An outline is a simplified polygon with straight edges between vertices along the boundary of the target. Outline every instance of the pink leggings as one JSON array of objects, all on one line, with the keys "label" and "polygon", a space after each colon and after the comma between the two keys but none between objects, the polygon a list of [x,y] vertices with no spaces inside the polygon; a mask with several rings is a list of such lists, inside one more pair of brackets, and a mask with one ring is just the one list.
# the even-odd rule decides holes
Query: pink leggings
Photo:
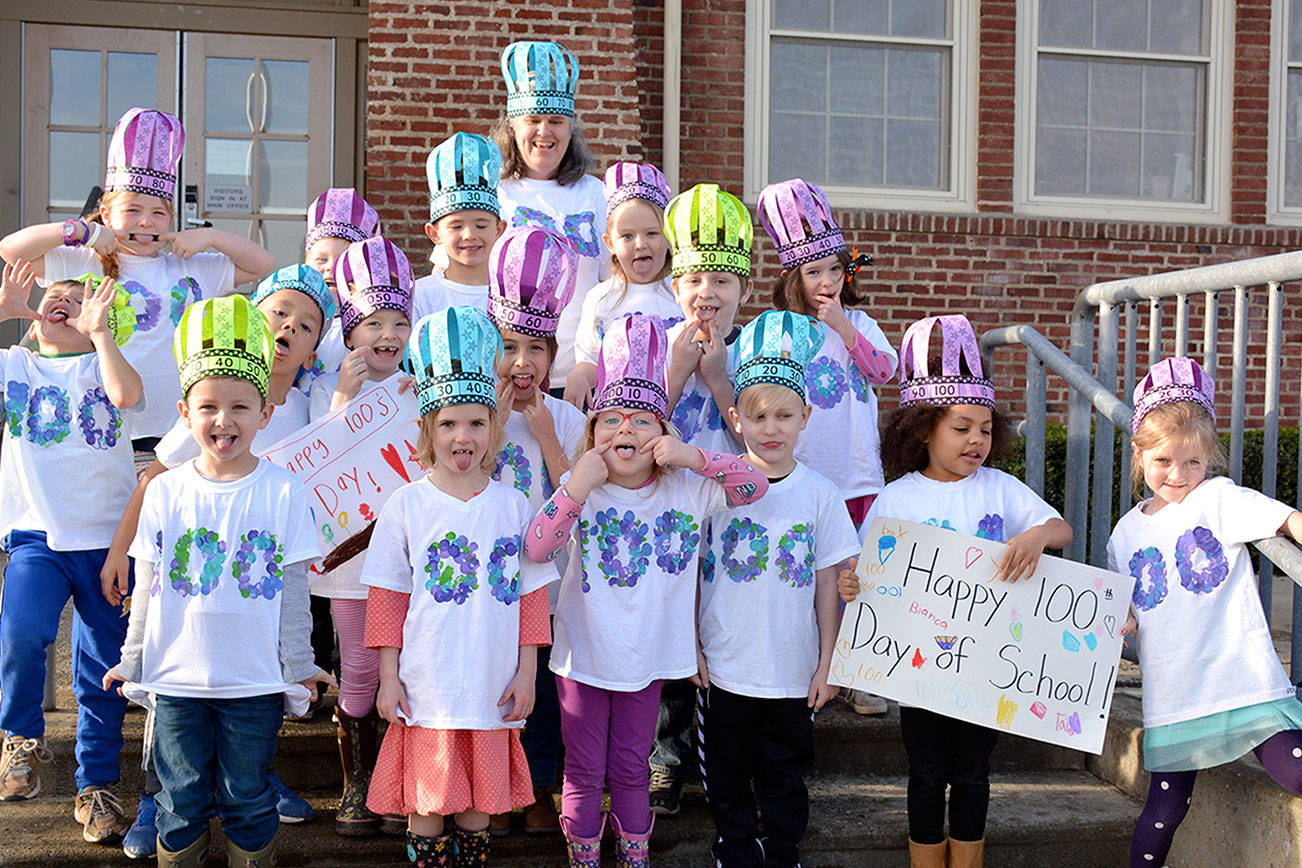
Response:
[{"label": "pink leggings", "polygon": [[557,675],[563,741],[565,750],[561,815],[568,833],[577,838],[593,838],[601,831],[601,803],[603,784],[609,787],[612,812],[624,833],[636,835],[650,830],[651,817],[649,806],[649,759],[658,716],[661,681],[655,681],[638,692],[620,692],[594,687]]},{"label": "pink leggings", "polygon": [[331,612],[339,639],[341,672],[340,676],[339,705],[345,715],[355,718],[364,717],[374,709],[379,682],[380,659],[379,650],[365,647],[364,639],[367,599],[331,599]]}]

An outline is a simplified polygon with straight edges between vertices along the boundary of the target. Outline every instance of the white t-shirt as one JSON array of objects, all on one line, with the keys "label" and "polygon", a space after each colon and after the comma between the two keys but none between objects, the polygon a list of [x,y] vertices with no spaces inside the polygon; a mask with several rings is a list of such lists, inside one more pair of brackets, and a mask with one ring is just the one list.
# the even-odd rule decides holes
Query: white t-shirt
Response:
[{"label": "white t-shirt", "polygon": [[582,683],[614,691],[636,692],[657,679],[683,678],[696,673],[695,596],[705,520],[727,506],[721,485],[680,469],[636,490],[609,483],[599,486],[588,496],[568,543],[569,563],[560,591],[550,663],[553,672]]},{"label": "white t-shirt", "polygon": [[523,726],[523,721],[507,723],[502,719],[511,707],[496,705],[518,668],[520,598],[557,579],[553,566],[533,563],[524,556],[520,545],[533,514],[523,496],[503,483],[491,482],[483,491],[466,502],[441,491],[425,477],[399,488],[382,507],[366,554],[362,580],[367,585],[410,595],[397,671],[412,714],[403,717],[408,724],[427,728],[491,730]]},{"label": "white t-shirt", "polygon": [[635,314],[660,316],[667,329],[683,320],[682,310],[674,296],[669,277],[650,284],[628,283],[627,292],[623,292],[624,280],[616,274],[590,288],[585,295],[575,338],[575,361],[597,365],[601,342],[611,324],[624,317]]},{"label": "white t-shirt", "polygon": [[1109,569],[1136,577],[1131,603],[1138,623],[1143,684],[1143,715],[1146,728],[1175,723],[1294,695],[1294,689],[1277,656],[1258,596],[1257,579],[1246,543],[1272,536],[1293,511],[1292,507],[1221,477],[1206,479],[1177,504],[1171,502],[1153,515],[1144,514],[1141,502],[1120,519],[1108,542]]},{"label": "white t-shirt", "polygon": [[[181,396],[178,368],[173,353],[174,330],[187,306],[199,300],[230,294],[234,291],[235,267],[229,257],[217,252],[202,252],[185,259],[167,252],[149,258],[119,252],[120,285],[129,291],[137,319],[136,329],[122,348],[123,354],[142,379],[146,404],[131,425],[130,438],[162,437],[178,418],[177,403]],[[43,285],[89,273],[102,275],[100,259],[89,247],[55,247],[45,255]]]},{"label": "white t-shirt", "polygon": [[319,541],[309,512],[306,488],[290,471],[262,460],[251,474],[234,481],[214,481],[201,476],[192,460],[157,478],[147,488],[130,556],[156,564],[156,580],[148,609],[143,647],[141,688],[146,692],[180,697],[237,698],[280,693],[292,688],[282,671],[280,647],[281,566],[320,558]]},{"label": "white t-shirt", "polygon": [[[275,406],[267,426],[256,433],[251,446],[252,453],[259,456],[269,448],[309,423],[309,406],[308,397],[298,389],[290,388],[283,403]],[[198,457],[202,450],[183,420],[178,419],[170,431],[163,437],[155,448],[155,456],[163,465],[170,469]]]},{"label": "white t-shirt", "polygon": [[[689,375],[678,401],[671,414],[671,420],[684,442],[707,451],[738,455],[744,448],[740,438],[733,434],[730,423],[720,412],[712,392],[698,370]],[[668,329],[668,355],[666,371],[672,363],[674,343],[684,328],[683,322]],[[730,383],[736,383],[736,356],[729,344],[725,369]],[[732,344],[740,334],[740,328],[734,324],[730,337]]]},{"label": "white t-shirt", "polygon": [[413,303],[413,323],[426,315],[454,306],[469,305],[486,312],[489,285],[467,285],[449,280],[441,270],[435,270],[430,274],[415,281]]},{"label": "white t-shirt", "polygon": [[[505,439],[492,478],[508,484],[525,495],[531,508],[535,513],[542,508],[554,491],[538,442],[530,431],[524,414],[513,409],[505,425]],[[552,415],[555,433],[563,451],[572,462],[582,441],[586,419],[583,413],[569,403],[545,394],[543,398],[544,404]]]},{"label": "white t-shirt", "polygon": [[[798,440],[794,454],[798,460],[837,483],[844,501],[880,491],[884,483],[880,454],[877,397],[873,386],[851,358],[842,338],[829,328],[822,348],[806,369],[806,394],[812,410],[808,424]],[[845,312],[854,328],[875,347],[887,351],[893,369],[899,360],[878,324],[861,310],[849,309]]]},{"label": "white t-shirt", "polygon": [[60,551],[103,549],[109,547],[118,522],[136,484],[129,419],[137,414],[136,407],[124,412],[111,404],[103,388],[97,352],[46,358],[17,345],[0,349],[0,373],[5,409],[3,447],[0,451],[0,539],[14,529],[46,532],[49,549]]},{"label": "white t-shirt", "polygon": [[551,383],[562,385],[575,364],[574,343],[584,296],[587,290],[609,275],[609,252],[602,239],[606,226],[606,205],[602,180],[589,175],[565,187],[552,180],[516,179],[500,181],[498,192],[502,219],[511,227],[531,225],[553,229],[567,237],[574,245],[579,257],[575,294],[561,315],[557,332],[558,352],[551,369]]},{"label": "white t-shirt", "polygon": [[753,503],[725,510],[711,517],[707,534],[708,551],[701,569],[700,639],[711,682],[732,693],[761,698],[805,698],[818,665],[820,646],[815,604],[815,572],[858,554],[861,548],[852,522],[835,484],[799,463],[789,476],[771,485],[766,495]]}]

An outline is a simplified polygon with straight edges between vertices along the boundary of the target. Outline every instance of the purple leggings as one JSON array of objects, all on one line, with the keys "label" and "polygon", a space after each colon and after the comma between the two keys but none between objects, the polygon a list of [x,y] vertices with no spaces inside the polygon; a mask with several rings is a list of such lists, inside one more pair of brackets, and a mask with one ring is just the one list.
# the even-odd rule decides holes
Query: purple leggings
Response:
[{"label": "purple leggings", "polygon": [[609,787],[612,812],[625,834],[641,834],[650,830],[649,787],[649,760],[658,715],[661,682],[655,681],[638,692],[620,692],[594,687],[557,675],[562,735],[565,751],[561,813],[567,834],[576,838],[593,838],[601,831],[601,803],[603,784]]},{"label": "purple leggings", "polygon": [[[1197,771],[1152,773],[1147,800],[1135,827],[1130,854],[1130,867],[1159,866],[1164,864],[1176,830],[1186,815],[1190,802]],[[1289,730],[1277,733],[1255,748],[1253,752],[1271,777],[1285,789],[1302,796],[1302,730]]]}]

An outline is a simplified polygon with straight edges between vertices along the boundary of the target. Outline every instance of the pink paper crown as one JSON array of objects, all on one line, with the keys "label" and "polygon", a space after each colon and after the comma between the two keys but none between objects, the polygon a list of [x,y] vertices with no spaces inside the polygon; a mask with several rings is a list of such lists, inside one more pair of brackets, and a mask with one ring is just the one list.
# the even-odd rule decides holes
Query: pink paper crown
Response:
[{"label": "pink paper crown", "polygon": [[653,412],[662,420],[668,417],[668,406],[666,377],[667,335],[662,319],[653,315],[634,314],[612,323],[602,342],[597,367],[597,397],[593,412],[613,407],[624,407]]},{"label": "pink paper crown", "polygon": [[342,332],[345,337],[364,319],[379,310],[388,309],[403,312],[409,319],[412,315],[413,283],[410,265],[405,255],[389,241],[378,236],[351,244],[336,260],[334,273],[336,290],[340,297],[340,312]]},{"label": "pink paper crown", "polygon": [[124,191],[148,194],[169,201],[175,198],[177,178],[177,166],[184,150],[185,136],[183,126],[177,117],[165,112],[134,107],[123,115],[115,128],[108,151],[105,192]]},{"label": "pink paper crown", "polygon": [[351,243],[361,241],[379,234],[380,230],[378,213],[352,188],[330,188],[315,199],[308,207],[306,243],[304,247],[309,248],[320,239],[330,237],[343,239]]},{"label": "pink paper crown", "polygon": [[617,162],[608,168],[604,177],[604,188],[607,205],[607,214],[612,213],[617,206],[630,199],[638,198],[648,200],[662,210],[666,207],[671,197],[671,192],[666,179],[660,169],[653,165],[628,162]]},{"label": "pink paper crown", "polygon": [[[992,381],[984,377],[977,339],[970,323],[963,314],[924,318],[912,324],[905,333],[900,352],[901,368],[900,405],[905,406],[921,403],[943,406],[973,404],[995,409],[995,394]],[[941,330],[941,372],[933,374],[929,369],[933,326],[939,323]],[[965,361],[969,374],[962,374],[960,360]]]},{"label": "pink paper crown", "polygon": [[573,296],[577,272],[577,252],[567,238],[552,230],[534,226],[522,226],[505,231],[495,243],[490,254],[490,284],[487,308],[488,317],[501,328],[539,337],[555,336],[562,312]]},{"label": "pink paper crown", "polygon": [[1204,408],[1215,423],[1215,380],[1193,359],[1186,357],[1173,357],[1161,361],[1152,367],[1142,381],[1136,386],[1133,396],[1132,434],[1137,431],[1145,415],[1158,406],[1169,403],[1185,401],[1196,403]]},{"label": "pink paper crown", "polygon": [[777,247],[779,258],[784,269],[790,269],[846,249],[844,238],[833,217],[831,207],[824,193],[817,185],[796,178],[770,185],[761,191],[758,202],[760,220],[770,238]]}]

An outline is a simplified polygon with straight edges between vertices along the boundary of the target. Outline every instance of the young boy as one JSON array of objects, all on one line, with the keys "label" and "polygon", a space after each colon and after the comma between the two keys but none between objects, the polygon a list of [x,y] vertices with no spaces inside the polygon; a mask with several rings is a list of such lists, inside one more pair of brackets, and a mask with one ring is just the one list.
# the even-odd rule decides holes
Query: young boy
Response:
[{"label": "young boy", "polygon": [[[311,367],[324,330],[335,316],[335,298],[318,271],[304,265],[290,265],[265,278],[249,299],[267,319],[273,333],[274,349],[267,399],[273,411],[269,423],[255,435],[251,449],[256,456],[309,422],[308,396],[292,386],[301,369]],[[116,606],[128,593],[128,549],[135,536],[146,487],[157,475],[201,456],[201,449],[184,420],[180,420],[155,446],[156,459],[141,478],[120,520],[101,575],[102,590],[107,599]],[[155,795],[159,790],[148,741],[141,755],[146,779],[135,821],[124,837],[123,849],[130,858],[149,858],[155,854]],[[295,823],[311,819],[315,811],[273,774],[272,783],[278,794],[278,812],[282,822]]]},{"label": "young boy", "polygon": [[792,454],[811,413],[805,394],[805,367],[823,345],[824,327],[808,316],[770,310],[746,326],[737,342],[737,400],[728,417],[746,443],[745,459],[768,477],[770,488],[765,498],[712,516],[701,585],[699,635],[710,681],[703,695],[702,737],[706,791],[717,834],[712,853],[720,866],[796,866],[808,818],[808,797],[803,778],[813,761],[812,713],[838,693],[827,681],[839,620],[835,565],[859,552],[858,538],[836,484],[796,461]]},{"label": "young boy", "polygon": [[127,295],[112,279],[85,278],[51,283],[34,312],[27,306],[35,275],[30,263],[19,261],[4,267],[0,287],[0,319],[32,319],[39,354],[17,346],[0,349],[0,373],[7,419],[0,454],[0,530],[9,559],[4,578],[0,639],[0,728],[7,732],[0,761],[0,800],[27,800],[41,792],[38,765],[53,759],[45,743],[42,704],[47,646],[56,640],[62,610],[71,595],[75,609],[72,638],[74,686],[77,705],[75,814],[87,842],[105,843],[121,835],[127,824],[120,806],[108,787],[118,781],[125,700],[101,688],[99,681],[115,657],[126,630],[126,617],[98,593],[98,577],[116,521],[134,486],[132,448],[121,411],[136,406],[143,395],[142,381],[118,349],[136,323]]},{"label": "young boy", "polygon": [[[750,254],[753,231],[752,219],[741,201],[713,184],[701,184],[672,199],[665,212],[665,232],[671,248],[672,287],[686,319],[668,330],[669,349],[668,384],[671,420],[684,442],[710,452],[737,454],[741,445],[727,420],[734,402],[733,363],[728,349],[741,331],[733,325],[736,312],[750,296]],[[655,743],[650,760],[652,810],[659,814],[677,814],[686,769],[692,762],[696,688],[687,680],[664,681]]]},{"label": "young boy", "polygon": [[494,243],[507,226],[500,218],[497,188],[501,167],[501,157],[497,146],[482,136],[458,132],[433,149],[428,156],[426,168],[431,198],[430,222],[425,225],[425,233],[435,247],[430,261],[446,260],[446,266],[416,281],[413,316],[415,321],[427,314],[456,305],[471,305],[485,311],[487,305],[489,277],[489,256]]},{"label": "young boy", "polygon": [[183,315],[174,342],[183,392],[178,408],[202,454],[158,478],[147,488],[131,553],[139,576],[120,662],[103,677],[106,688],[114,681],[132,682],[132,690],[151,695],[155,713],[153,757],[162,789],[157,798],[159,864],[199,864],[208,848],[210,815],[221,818],[231,866],[270,866],[279,819],[270,772],[285,706],[303,706],[318,684],[334,680],[314,664],[309,643],[307,565],[321,554],[303,485],[292,473],[256,457],[250,447],[273,413],[267,402],[273,342],[265,317],[241,295],[192,304]]}]

